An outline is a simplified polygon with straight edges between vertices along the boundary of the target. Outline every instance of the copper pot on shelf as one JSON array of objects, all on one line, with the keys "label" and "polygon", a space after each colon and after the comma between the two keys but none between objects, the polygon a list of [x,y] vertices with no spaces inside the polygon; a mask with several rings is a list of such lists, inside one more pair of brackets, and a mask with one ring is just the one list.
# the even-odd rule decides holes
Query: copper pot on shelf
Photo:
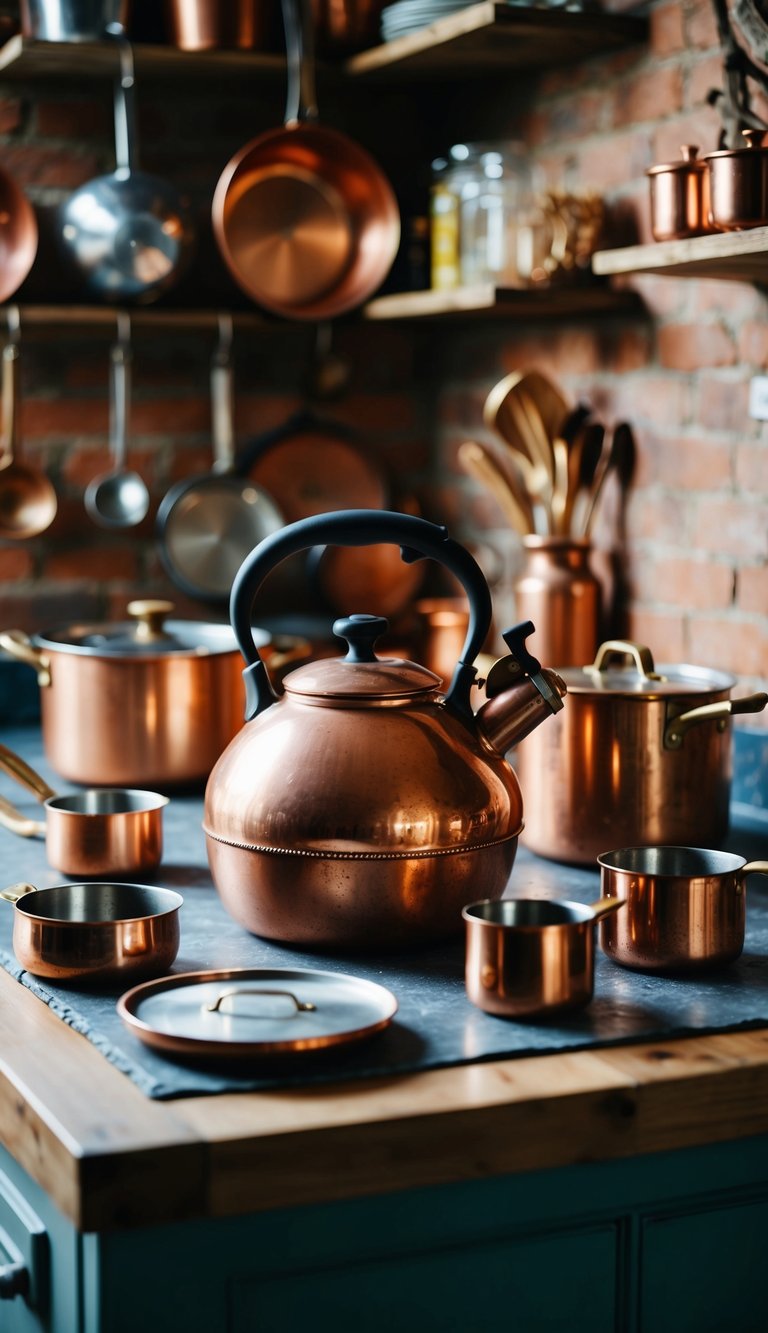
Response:
[{"label": "copper pot on shelf", "polygon": [[[17,630],[0,632],[0,649],[35,668],[40,688],[43,740],[47,759],[55,771],[70,781],[88,786],[154,787],[204,782],[219,755],[241,726],[244,696],[237,645],[229,625],[166,619],[174,605],[168,601],[146,599],[130,603],[126,622],[77,623],[29,636]],[[254,638],[276,664],[272,638],[265,630],[252,629]],[[302,654],[306,647],[298,638],[287,645],[287,655]]]},{"label": "copper pot on shelf", "polygon": [[731,776],[731,716],[762,711],[768,703],[768,693],[731,699],[735,678],[726,673],[687,664],[655,664],[650,648],[628,641],[604,641],[590,667],[561,669],[568,692],[568,705],[550,727],[531,736],[520,746],[514,761],[526,801],[525,845],[541,856],[565,862],[592,864],[607,846],[651,844],[697,845],[703,841],[719,843],[728,831]]},{"label": "copper pot on shelf", "polygon": [[261,51],[268,49],[271,33],[271,6],[264,0],[164,0],[170,41],[181,50],[196,51],[226,48]]},{"label": "copper pot on shelf", "polygon": [[764,146],[765,130],[747,128],[741,131],[746,146],[716,151],[706,156],[705,161],[709,170],[709,219],[712,226],[721,231],[742,230],[768,224],[768,147]]},{"label": "copper pot on shelf", "polygon": [[706,161],[698,158],[698,145],[682,145],[680,161],[654,165],[646,170],[650,186],[651,229],[654,239],[659,242],[698,236],[714,229],[710,221],[710,179]]},{"label": "copper pot on shelf", "polygon": [[[523,642],[532,625],[505,632],[510,654],[488,674],[500,687],[475,715],[470,695],[476,680],[475,660],[489,632],[492,606],[486,581],[474,558],[440,527],[417,517],[384,511],[350,510],[305,519],[264,540],[240,568],[231,599],[233,626],[244,656],[248,722],[215,765],[206,787],[204,823],[211,873],[226,910],[253,934],[306,945],[376,949],[449,937],[461,932],[461,909],[479,882],[488,897],[501,897],[508,881],[524,819],[520,789],[503,751],[562,706],[563,683],[527,653]],[[289,673],[278,697],[249,632],[254,598],[275,564],[301,550],[320,545],[368,546],[383,542],[399,546],[406,561],[428,556],[444,564],[463,586],[470,603],[469,627],[448,690],[442,694],[439,679],[423,666],[396,658],[378,658],[372,645],[389,627],[384,618],[358,613],[335,622],[334,632],[348,641],[347,657],[319,660]]]}]

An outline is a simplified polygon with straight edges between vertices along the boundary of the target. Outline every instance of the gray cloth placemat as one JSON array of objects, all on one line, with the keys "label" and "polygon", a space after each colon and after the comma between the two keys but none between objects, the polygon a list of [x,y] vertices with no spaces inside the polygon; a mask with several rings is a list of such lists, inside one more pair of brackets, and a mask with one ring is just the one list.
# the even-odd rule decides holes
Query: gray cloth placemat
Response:
[{"label": "gray cloth placemat", "polygon": [[[181,948],[172,972],[245,967],[308,968],[352,974],[383,984],[395,994],[399,1007],[395,1020],[385,1031],[346,1047],[216,1067],[167,1058],[143,1045],[123,1024],[114,1007],[119,992],[89,991],[42,982],[19,968],[12,950],[13,907],[0,901],[0,964],[51,1007],[52,1011],[87,1038],[149,1097],[163,1099],[192,1095],[408,1074],[423,1070],[475,1062],[768,1025],[768,880],[756,877],[749,882],[746,944],[742,957],[721,974],[696,978],[657,978],[619,968],[597,951],[594,1000],[586,1009],[548,1021],[519,1023],[486,1015],[467,1001],[463,976],[463,941],[396,955],[343,955],[289,949],[252,936],[229,917],[211,883],[201,826],[202,794],[173,795],[165,814],[165,857],[152,882],[181,892]],[[509,894],[593,901],[600,897],[598,870],[569,867],[540,859],[521,848],[511,877]],[[0,829],[0,859],[4,884],[26,879],[42,888],[66,879],[46,865],[44,842],[20,839]],[[728,846],[750,859],[768,859],[768,822],[758,815],[752,820],[741,806]],[[60,790],[72,789],[52,774],[44,759],[37,728],[5,729],[2,738]],[[32,802],[2,776],[0,789],[25,811],[40,814]],[[482,884],[476,883],[466,900],[483,897]]]}]

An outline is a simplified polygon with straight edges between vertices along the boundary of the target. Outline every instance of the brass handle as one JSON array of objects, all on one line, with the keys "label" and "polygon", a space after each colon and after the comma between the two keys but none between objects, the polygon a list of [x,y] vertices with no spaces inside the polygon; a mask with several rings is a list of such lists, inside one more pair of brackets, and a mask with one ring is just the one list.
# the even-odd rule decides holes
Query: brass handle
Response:
[{"label": "brass handle", "polygon": [[23,837],[35,837],[46,836],[46,826],[45,822],[31,819],[24,816],[8,801],[0,796],[0,824],[11,832]]},{"label": "brass handle", "polygon": [[599,672],[605,669],[604,665],[607,658],[613,655],[628,656],[632,658],[640,676],[649,680],[661,680],[665,678],[656,673],[653,656],[650,648],[632,641],[610,640],[602,643],[598,649],[595,659],[592,665],[586,669],[592,672]]},{"label": "brass handle", "polygon": [[174,610],[174,603],[167,600],[157,599],[142,599],[131,601],[127,607],[127,613],[136,620],[135,631],[136,640],[142,642],[149,642],[167,638],[163,625],[164,619]]},{"label": "brass handle", "polygon": [[21,758],[6,746],[0,743],[0,768],[33,793],[41,803],[56,796],[56,792],[46,783],[44,779]]},{"label": "brass handle", "polygon": [[625,904],[626,899],[617,897],[606,897],[588,905],[592,911],[595,921],[616,911]]},{"label": "brass handle", "polygon": [[37,892],[36,886],[26,882],[19,882],[9,886],[0,892],[0,897],[10,902],[15,903],[27,894]]},{"label": "brass handle", "polygon": [[665,749],[676,749],[681,747],[684,736],[689,729],[701,722],[715,720],[718,724],[719,730],[723,730],[730,715],[762,712],[768,703],[768,693],[761,692],[732,700],[723,700],[684,712],[670,719],[665,726],[663,744]]},{"label": "brass handle", "polygon": [[755,873],[768,875],[768,861],[753,861],[744,865],[739,873],[739,878],[744,879],[750,874]]},{"label": "brass handle", "polygon": [[18,630],[0,631],[0,647],[11,657],[34,667],[37,673],[38,684],[42,687],[49,686],[51,682],[50,667],[50,659],[39,649],[34,646],[26,634]]},{"label": "brass handle", "polygon": [[[294,1017],[295,1013],[315,1011],[317,1006],[311,1002],[302,1002],[290,991],[278,989],[270,989],[238,987],[222,991],[213,1002],[203,1007],[209,1012],[220,1012],[222,1000],[240,995],[269,996],[277,996],[289,998],[295,1006],[295,1011],[287,1016]],[[259,1014],[235,1015],[236,1017],[261,1018]]]}]

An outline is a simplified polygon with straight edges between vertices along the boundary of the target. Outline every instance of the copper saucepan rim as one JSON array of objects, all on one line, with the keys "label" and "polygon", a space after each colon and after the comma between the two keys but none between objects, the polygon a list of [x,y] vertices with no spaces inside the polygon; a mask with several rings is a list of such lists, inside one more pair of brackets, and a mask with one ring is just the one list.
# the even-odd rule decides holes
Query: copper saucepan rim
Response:
[{"label": "copper saucepan rim", "polygon": [[639,845],[602,853],[597,858],[598,863],[608,871],[652,876],[655,880],[664,879],[702,879],[737,872],[747,863],[745,857],[730,852],[691,846],[671,845]]},{"label": "copper saucepan rim", "polygon": [[[468,904],[462,908],[462,918],[481,929],[498,930],[513,930],[517,933],[538,934],[542,931],[565,930],[584,925],[598,926],[600,918],[592,906],[569,900],[558,900],[526,898],[521,899],[512,898],[493,900],[487,899]],[[504,919],[515,914],[509,910],[529,903],[535,903],[537,907],[551,909],[553,915],[564,913],[561,920],[527,923]]]},{"label": "copper saucepan rim", "polygon": [[[31,890],[16,900],[13,905],[29,919],[61,928],[77,930],[86,927],[104,927],[149,921],[171,915],[183,905],[183,897],[174,891],[155,886],[114,881],[75,882]],[[124,897],[136,891],[158,901],[158,909],[144,912],[133,912],[123,915],[77,919],[60,916],[53,912],[39,912],[42,905],[54,903],[57,898],[68,900],[76,889],[85,889],[92,897],[101,889],[115,890]]]},{"label": "copper saucepan rim", "polygon": [[44,808],[54,810],[63,815],[72,815],[81,818],[102,818],[117,815],[151,812],[161,809],[169,803],[168,797],[152,791],[114,787],[94,789],[47,798],[43,803]]},{"label": "copper saucepan rim", "polygon": [[202,830],[211,839],[224,845],[251,852],[299,858],[353,861],[382,861],[426,859],[469,853],[501,845],[518,838],[523,828],[523,824],[515,831],[498,838],[476,843],[436,849],[415,849],[399,851],[341,851],[333,849],[323,849],[269,846],[251,843],[240,839],[228,838],[213,832],[205,823]]}]

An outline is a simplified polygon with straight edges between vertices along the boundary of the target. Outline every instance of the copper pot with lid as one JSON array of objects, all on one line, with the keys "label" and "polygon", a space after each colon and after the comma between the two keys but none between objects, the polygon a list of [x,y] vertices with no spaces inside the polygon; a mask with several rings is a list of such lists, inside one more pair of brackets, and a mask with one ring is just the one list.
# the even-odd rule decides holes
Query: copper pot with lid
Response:
[{"label": "copper pot with lid", "polygon": [[768,221],[768,147],[764,146],[765,133],[762,129],[747,128],[742,130],[744,145],[736,148],[719,150],[706,156],[705,161],[709,170],[709,186],[710,192],[709,219],[712,226],[718,230],[741,230],[763,225]]},{"label": "copper pot with lid", "polygon": [[[168,619],[174,604],[159,600],[141,600],[128,604],[129,621],[72,624],[29,636],[15,629],[0,633],[0,645],[10,656],[34,666],[40,686],[43,739],[46,757],[55,771],[70,781],[88,786],[151,787],[204,782],[220,753],[242,725],[243,691],[237,645],[229,625]],[[254,641],[270,652],[272,641],[268,632],[254,628]]]},{"label": "copper pot with lid", "polygon": [[655,241],[665,241],[697,236],[713,230],[709,218],[709,176],[706,161],[698,158],[698,145],[682,145],[681,160],[652,166],[645,171],[649,179],[650,191],[651,228]]},{"label": "copper pot with lid", "polygon": [[[490,627],[491,605],[487,584],[476,560],[441,527],[411,515],[353,509],[307,518],[262,541],[238,572],[231,598],[233,626],[246,663],[247,723],[218,760],[206,787],[204,825],[212,877],[227,911],[256,935],[315,946],[337,945],[371,949],[444,938],[462,931],[461,908],[481,883],[487,897],[501,897],[511,872],[524,815],[519,785],[503,751],[562,706],[563,683],[528,654],[523,644],[532,624],[506,631],[510,653],[491,669],[495,695],[474,714],[471,692],[477,678],[474,663]],[[314,545],[368,546],[383,542],[399,546],[406,562],[425,556],[440,561],[459,579],[469,599],[470,617],[463,648],[446,693],[436,675],[414,662],[376,656],[373,642],[389,628],[382,617],[356,613],[335,622],[334,632],[348,641],[347,656],[308,663],[285,676],[283,695],[277,696],[250,633],[252,606],[263,581],[278,561]]]},{"label": "copper pot with lid", "polygon": [[590,865],[607,847],[656,844],[695,845],[722,841],[728,830],[731,777],[731,716],[762,711],[768,702],[765,692],[732,700],[734,676],[689,664],[655,664],[650,648],[629,641],[611,640],[602,643],[591,666],[560,669],[568,691],[568,706],[549,727],[527,738],[516,755],[515,765],[526,800],[525,845],[546,858]]}]

